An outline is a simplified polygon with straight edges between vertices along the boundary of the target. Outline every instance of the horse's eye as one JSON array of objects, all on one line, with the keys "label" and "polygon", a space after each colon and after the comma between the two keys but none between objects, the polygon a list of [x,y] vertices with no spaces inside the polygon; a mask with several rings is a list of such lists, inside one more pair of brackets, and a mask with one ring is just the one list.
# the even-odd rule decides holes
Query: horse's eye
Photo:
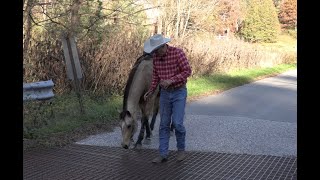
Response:
[{"label": "horse's eye", "polygon": [[127,127],[128,129],[131,128],[131,125],[128,125]]}]

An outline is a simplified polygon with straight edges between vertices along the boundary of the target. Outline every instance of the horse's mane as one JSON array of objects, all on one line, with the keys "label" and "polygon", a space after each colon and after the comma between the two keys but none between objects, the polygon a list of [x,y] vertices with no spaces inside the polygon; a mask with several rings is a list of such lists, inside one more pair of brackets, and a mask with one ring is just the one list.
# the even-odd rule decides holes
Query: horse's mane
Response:
[{"label": "horse's mane", "polygon": [[129,75],[125,88],[124,93],[123,106],[123,110],[127,110],[127,101],[130,89],[132,84],[133,78],[140,64],[143,60],[149,60],[151,59],[151,55],[149,54],[144,54],[140,56],[136,61],[131,71],[130,71]]}]

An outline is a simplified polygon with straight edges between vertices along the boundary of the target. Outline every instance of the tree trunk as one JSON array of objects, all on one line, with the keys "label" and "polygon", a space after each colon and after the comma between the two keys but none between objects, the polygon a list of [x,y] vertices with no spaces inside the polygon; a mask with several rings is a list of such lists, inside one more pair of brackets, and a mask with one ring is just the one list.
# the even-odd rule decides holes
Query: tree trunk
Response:
[{"label": "tree trunk", "polygon": [[29,18],[28,14],[29,15],[31,10],[33,6],[33,0],[24,0],[24,5],[22,6],[26,8],[24,8],[23,17],[23,26],[25,22],[28,18],[29,20]]},{"label": "tree trunk", "polygon": [[179,32],[178,30],[179,35],[181,35],[181,31],[182,31],[184,27],[184,23],[185,19],[184,15],[180,15],[180,19],[179,28]]},{"label": "tree trunk", "polygon": [[47,18],[47,14],[46,16],[47,12],[47,6],[48,0],[44,0],[43,5],[43,14],[42,14],[44,22]]},{"label": "tree trunk", "polygon": [[71,19],[70,32],[69,32],[71,36],[76,36],[77,32],[77,26],[78,28],[80,24],[80,20],[79,11],[80,5],[82,1],[83,0],[74,0],[71,8]]},{"label": "tree trunk", "polygon": [[161,8],[156,8],[159,10],[159,14],[157,18],[157,26],[158,24],[157,29],[158,27],[157,31],[160,35],[161,34],[163,33],[163,29],[162,26],[163,28],[162,22],[163,24],[162,20],[163,16],[161,15],[163,14],[162,10],[161,6],[162,8],[161,1],[159,0],[157,2],[157,6]]},{"label": "tree trunk", "polygon": [[[23,40],[23,55],[25,58],[27,51],[28,53],[29,44],[30,44],[29,42],[31,38],[31,19],[30,17],[31,13],[30,13],[32,9],[33,5],[33,0],[24,0],[24,4],[23,21],[24,37]],[[25,24],[26,23],[28,24]]]},{"label": "tree trunk", "polygon": [[29,42],[31,38],[31,19],[28,14],[27,22],[24,34],[25,34],[23,45],[23,56],[25,57],[28,51],[29,45],[30,43]]},{"label": "tree trunk", "polygon": [[180,17],[181,19],[180,14],[180,0],[177,0],[177,11],[176,26],[175,36],[177,39],[179,35],[179,31]]},{"label": "tree trunk", "polygon": [[185,32],[189,21],[191,10],[191,2],[190,1],[192,0],[188,0],[188,12],[187,17],[185,23],[185,25],[183,29],[182,37],[186,36],[185,35]]}]

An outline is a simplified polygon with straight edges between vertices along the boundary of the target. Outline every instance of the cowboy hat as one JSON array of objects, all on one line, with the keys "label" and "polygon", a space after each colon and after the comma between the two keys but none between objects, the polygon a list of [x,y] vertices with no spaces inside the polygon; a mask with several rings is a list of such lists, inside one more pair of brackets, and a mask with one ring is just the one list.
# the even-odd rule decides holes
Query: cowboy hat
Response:
[{"label": "cowboy hat", "polygon": [[170,40],[169,38],[165,38],[160,34],[156,34],[154,35],[145,41],[144,46],[144,52],[149,53],[150,53],[158,48],[163,45],[171,41]]}]

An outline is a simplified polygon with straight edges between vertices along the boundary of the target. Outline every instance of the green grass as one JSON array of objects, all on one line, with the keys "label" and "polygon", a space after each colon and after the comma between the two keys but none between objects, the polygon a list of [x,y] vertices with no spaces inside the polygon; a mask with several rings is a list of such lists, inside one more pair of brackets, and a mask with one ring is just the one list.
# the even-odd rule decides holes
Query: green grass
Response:
[{"label": "green grass", "polygon": [[[58,96],[54,97],[51,106],[48,102],[41,105],[37,102],[24,103],[24,106],[30,109],[34,109],[38,107],[42,108],[38,111],[43,113],[30,113],[25,115],[24,120],[24,138],[31,139],[42,139],[57,134],[65,133],[69,133],[77,129],[81,129],[87,125],[98,124],[109,124],[118,116],[117,112],[117,108],[119,108],[122,103],[121,97],[116,95],[111,97],[94,97],[85,94],[82,96],[85,112],[84,114],[81,114],[80,109],[80,105],[77,97],[73,94]],[[35,127],[34,123],[36,120],[39,127]]]},{"label": "green grass", "polygon": [[268,68],[252,69],[245,69],[238,71],[234,71],[227,74],[215,74],[208,76],[193,79],[189,79],[187,84],[188,92],[188,97],[192,98],[193,96],[197,96],[211,92],[218,91],[222,91],[234,87],[249,83],[257,79],[257,78],[261,78],[266,76],[270,76],[278,74],[288,70],[296,68],[296,64],[284,64]]},{"label": "green grass", "polygon": [[284,31],[279,35],[278,40],[276,43],[261,43],[260,45],[263,47],[269,48],[276,49],[280,51],[295,52],[297,51],[297,38],[290,34],[297,33],[294,31]]}]

